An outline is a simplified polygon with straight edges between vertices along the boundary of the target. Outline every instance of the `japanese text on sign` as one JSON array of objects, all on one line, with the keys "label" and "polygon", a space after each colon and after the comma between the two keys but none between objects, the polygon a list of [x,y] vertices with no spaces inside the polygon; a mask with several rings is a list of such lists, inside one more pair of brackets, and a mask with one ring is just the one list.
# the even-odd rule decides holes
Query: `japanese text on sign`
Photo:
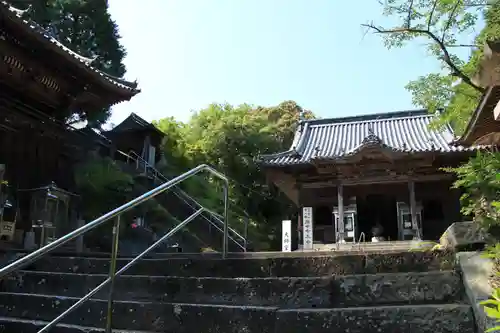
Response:
[{"label": "japanese text on sign", "polygon": [[285,252],[291,252],[291,221],[289,220],[283,220],[282,223],[282,251]]},{"label": "japanese text on sign", "polygon": [[313,248],[313,212],[312,207],[303,207],[303,249],[306,250],[312,250]]}]

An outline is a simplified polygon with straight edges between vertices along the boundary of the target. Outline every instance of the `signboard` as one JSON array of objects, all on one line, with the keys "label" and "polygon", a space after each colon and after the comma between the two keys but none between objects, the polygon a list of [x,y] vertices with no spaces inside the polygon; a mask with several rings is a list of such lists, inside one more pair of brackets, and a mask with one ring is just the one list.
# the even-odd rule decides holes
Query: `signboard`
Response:
[{"label": "signboard", "polygon": [[303,249],[306,250],[312,250],[313,248],[313,211],[312,207],[303,207]]},{"label": "signboard", "polygon": [[291,252],[291,221],[289,220],[283,220],[282,223],[282,252]]}]

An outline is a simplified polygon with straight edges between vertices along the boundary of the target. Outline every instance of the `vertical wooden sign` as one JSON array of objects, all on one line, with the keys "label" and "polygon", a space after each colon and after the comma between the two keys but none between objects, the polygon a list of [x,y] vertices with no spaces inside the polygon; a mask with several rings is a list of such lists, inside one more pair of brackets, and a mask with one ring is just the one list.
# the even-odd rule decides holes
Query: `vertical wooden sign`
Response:
[{"label": "vertical wooden sign", "polygon": [[282,252],[291,252],[291,221],[289,220],[283,220],[282,223]]},{"label": "vertical wooden sign", "polygon": [[313,211],[312,207],[303,207],[303,249],[306,250],[312,250],[313,248]]}]

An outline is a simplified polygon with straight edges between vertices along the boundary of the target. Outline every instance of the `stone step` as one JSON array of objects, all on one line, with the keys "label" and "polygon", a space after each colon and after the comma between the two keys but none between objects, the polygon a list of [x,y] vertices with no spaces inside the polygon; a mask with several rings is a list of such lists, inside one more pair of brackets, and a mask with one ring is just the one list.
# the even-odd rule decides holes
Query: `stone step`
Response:
[{"label": "stone step", "polygon": [[[475,326],[471,306],[461,304],[407,305],[326,309],[322,308],[312,309],[279,309],[275,307],[238,306],[137,302],[115,302],[114,309],[113,326],[117,329],[177,333],[211,333],[215,332],[234,333],[314,332],[318,333],[334,331],[356,333],[376,332],[411,333],[415,332],[424,333],[457,333],[474,333]],[[9,294],[2,293],[0,297],[0,316],[36,320],[50,321],[76,301],[76,298],[41,296],[43,295]],[[64,320],[68,324],[94,327],[103,327],[106,319],[106,300],[90,300]]]},{"label": "stone step", "polygon": [[[177,276],[204,277],[210,276],[225,277],[306,277],[351,274],[367,274],[397,272],[420,272],[452,269],[455,265],[455,260],[452,254],[441,252],[427,252],[376,253],[366,254],[284,257],[241,259],[209,259],[205,258],[191,259],[145,259],[140,261],[126,273],[130,275]],[[38,260],[26,269],[30,270],[95,274],[108,274],[109,259],[102,258],[45,257]],[[125,259],[119,259],[118,266],[122,266],[130,261]]]},{"label": "stone step", "polygon": [[[41,329],[49,323],[46,321],[41,321],[12,318],[0,317],[0,332],[5,333],[37,333]],[[87,327],[75,325],[60,324],[50,330],[51,333],[105,333],[105,329],[101,328]],[[113,330],[113,333],[154,333],[152,332],[141,331],[133,330],[135,331],[125,330]]]},{"label": "stone step", "polygon": [[[320,244],[318,243],[313,245],[313,250],[321,252],[327,251],[354,252],[352,251],[361,252],[396,252],[407,251],[411,249],[417,250],[430,249],[434,246],[435,242],[425,241],[410,240],[408,241],[393,241],[371,242],[358,242],[354,243],[352,242],[340,243]],[[303,247],[299,244],[299,252]]]},{"label": "stone step", "polygon": [[[298,278],[214,278],[147,276],[121,276],[115,280],[115,299],[126,301],[148,301],[266,306],[279,306],[285,308],[365,306],[366,305],[439,303],[460,302],[464,291],[459,274],[453,271],[417,273],[394,273]],[[81,297],[106,279],[108,275],[89,275],[81,274],[22,271],[12,275],[1,282],[1,291],[12,293],[37,294]],[[104,290],[94,297],[107,300],[108,291]]]},{"label": "stone step", "polygon": [[[243,306],[223,306],[146,302],[126,302],[116,301],[113,306],[113,328],[120,329],[160,332],[183,333],[203,333],[224,332],[273,333],[276,314],[276,308]],[[0,293],[0,316],[47,321],[51,321],[79,299],[66,297],[7,293]],[[104,327],[106,320],[106,314],[107,300],[88,300],[80,308],[66,317],[62,322],[68,324],[95,327]]]},{"label": "stone step", "polygon": [[388,306],[330,309],[316,309],[282,310],[277,312],[276,320],[277,332],[313,333],[327,333],[338,332],[361,333],[373,332],[394,333],[475,333],[475,324],[471,306],[458,304],[446,304],[444,305],[422,305]]}]

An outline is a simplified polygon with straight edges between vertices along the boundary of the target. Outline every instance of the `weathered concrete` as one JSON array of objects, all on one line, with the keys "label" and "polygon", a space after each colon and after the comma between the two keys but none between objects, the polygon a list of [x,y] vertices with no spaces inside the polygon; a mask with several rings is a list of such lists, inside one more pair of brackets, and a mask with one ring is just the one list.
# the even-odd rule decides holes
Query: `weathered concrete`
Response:
[{"label": "weathered concrete", "polygon": [[492,259],[484,258],[481,253],[475,252],[462,252],[457,254],[457,258],[461,267],[466,294],[474,312],[478,328],[481,333],[490,328],[497,326],[494,319],[487,317],[483,307],[480,302],[489,299],[493,291],[489,283],[489,277],[491,276],[493,269]]},{"label": "weathered concrete", "polygon": [[[436,252],[409,252],[376,254],[365,254],[330,256],[292,257],[248,259],[146,259],[139,262],[128,271],[128,275],[178,276],[202,277],[206,276],[229,277],[307,277],[352,274],[398,272],[422,272],[436,270],[447,270],[454,267],[454,257],[447,253],[437,253]],[[97,258],[46,257],[39,260],[32,265],[30,269],[46,271],[94,274],[107,274],[109,265],[109,259]],[[128,260],[120,259],[118,263],[120,267],[126,264]]]},{"label": "weathered concrete", "polygon": [[[6,318],[0,317],[0,333],[36,333],[45,326],[48,322],[28,320],[19,319],[11,318]],[[106,331],[102,328],[84,327],[76,325],[71,325],[61,324],[50,330],[51,333],[103,333]],[[123,330],[113,330],[113,333],[153,333],[151,332],[140,331],[134,330],[135,331]]]},{"label": "weathered concrete", "polygon": [[361,333],[373,332],[394,333],[410,332],[427,333],[474,333],[474,321],[471,308],[467,305],[413,305],[410,306],[365,307],[341,309],[315,309],[283,310],[277,312],[276,332],[311,333],[327,333],[338,332]]},{"label": "weathered concrete", "polygon": [[457,251],[473,251],[479,249],[483,249],[488,240],[488,235],[480,226],[478,222],[456,222],[449,226],[440,239],[440,244],[447,248]]},{"label": "weathered concrete", "polygon": [[[268,307],[233,306],[223,306],[137,302],[115,302],[113,309],[113,326],[118,329],[154,331],[154,332],[189,333],[212,333],[216,332],[233,333],[274,333],[274,328],[276,308]],[[0,297],[0,316],[49,321],[54,318],[74,303],[78,299],[63,297],[50,297],[37,295],[15,294],[8,294],[2,293]],[[77,310],[66,317],[63,322],[69,324],[96,327],[104,327],[106,319],[106,310],[107,302],[103,300],[90,300]]]},{"label": "weathered concrete", "polygon": [[[115,297],[119,300],[144,300],[168,302],[277,306],[288,308],[311,307],[337,307],[390,304],[438,303],[460,301],[463,290],[459,275],[453,271],[441,272],[397,273],[301,278],[217,278],[138,276],[121,276],[115,282]],[[2,282],[2,291],[30,294],[38,294],[80,297],[106,279],[107,275],[90,275],[66,273],[53,273],[24,271],[9,277]],[[96,298],[107,299],[107,290],[96,294]]]},{"label": "weathered concrete", "polygon": [[[261,333],[282,332],[329,332],[333,329],[340,332],[365,333],[368,327],[372,332],[394,332],[445,333],[449,332],[474,333],[474,321],[470,306],[457,304],[388,306],[327,309],[309,309],[279,310],[273,307],[225,306],[139,302],[116,302],[114,306],[114,326],[119,329],[190,333],[237,332]],[[48,297],[20,294],[0,294],[0,315],[13,317],[48,321],[55,317],[72,304],[77,299],[62,297]],[[106,316],[106,301],[91,300],[65,319],[64,322],[84,326],[103,327]]]},{"label": "weathered concrete", "polygon": [[332,305],[337,306],[349,307],[391,304],[410,304],[459,302],[462,300],[463,288],[459,274],[453,271],[445,272],[403,273],[370,274],[364,275],[339,276],[334,279],[332,298],[333,298]]}]

